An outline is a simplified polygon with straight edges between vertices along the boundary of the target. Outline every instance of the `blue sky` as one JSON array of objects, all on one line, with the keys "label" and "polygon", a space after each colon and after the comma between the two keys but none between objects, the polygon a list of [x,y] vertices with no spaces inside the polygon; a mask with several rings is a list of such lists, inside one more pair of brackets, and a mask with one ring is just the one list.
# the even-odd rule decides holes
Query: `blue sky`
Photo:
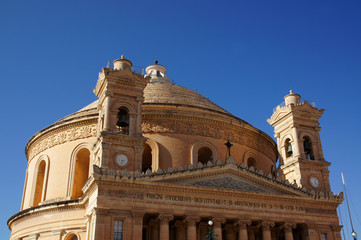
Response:
[{"label": "blue sky", "polygon": [[[0,140],[2,171],[0,178],[4,197],[0,199],[0,238],[7,239],[10,233],[6,225],[7,218],[19,211],[27,163],[24,152],[25,143],[35,133],[66,115],[76,111],[96,99],[92,91],[95,86],[98,74],[106,64],[123,54],[135,65],[145,67],[157,60],[168,69],[168,75],[175,83],[199,92],[230,112],[272,136],[274,131],[265,120],[272,115],[272,109],[282,102],[284,96],[292,89],[301,95],[303,100],[315,101],[318,108],[324,108],[325,112],[320,121],[322,129],[321,136],[325,158],[333,165],[329,168],[332,189],[335,193],[343,191],[340,176],[343,170],[351,201],[355,231],[361,234],[361,207],[357,200],[361,198],[361,158],[358,152],[361,148],[361,110],[361,1],[298,1],[292,0],[276,1],[187,1],[33,1],[1,0],[0,5],[0,41],[1,99],[2,107],[0,122],[2,136]],[[345,217],[344,222],[346,239],[350,239],[350,227]],[[341,209],[344,218],[346,213],[343,205]]]}]

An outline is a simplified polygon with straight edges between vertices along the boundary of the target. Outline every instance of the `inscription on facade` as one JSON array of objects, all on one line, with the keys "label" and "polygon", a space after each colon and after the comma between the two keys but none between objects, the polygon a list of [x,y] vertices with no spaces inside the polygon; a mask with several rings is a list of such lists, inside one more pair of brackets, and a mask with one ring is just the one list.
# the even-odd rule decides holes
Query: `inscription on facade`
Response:
[{"label": "inscription on facade", "polygon": [[99,191],[100,195],[104,195],[113,198],[128,199],[141,200],[145,200],[164,202],[178,202],[194,204],[205,205],[228,206],[236,207],[257,209],[270,210],[275,210],[299,212],[305,212],[305,208],[301,206],[288,205],[284,204],[270,203],[263,203],[247,201],[235,200],[228,200],[212,198],[207,198],[188,196],[182,196],[162,194],[154,194],[150,193],[134,192],[118,190],[107,190],[105,191]]}]

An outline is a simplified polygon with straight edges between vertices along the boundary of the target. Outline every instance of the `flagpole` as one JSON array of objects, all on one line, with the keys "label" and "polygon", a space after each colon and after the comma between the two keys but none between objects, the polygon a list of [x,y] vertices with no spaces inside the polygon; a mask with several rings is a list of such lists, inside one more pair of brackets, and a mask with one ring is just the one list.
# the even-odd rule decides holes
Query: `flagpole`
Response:
[{"label": "flagpole", "polygon": [[357,240],[356,236],[357,236],[356,232],[354,230],[352,221],[351,214],[348,201],[345,183],[344,177],[342,172],[341,171],[342,180],[344,188],[345,195],[347,206],[348,211],[351,225],[352,231],[352,233],[351,234],[354,240]]}]

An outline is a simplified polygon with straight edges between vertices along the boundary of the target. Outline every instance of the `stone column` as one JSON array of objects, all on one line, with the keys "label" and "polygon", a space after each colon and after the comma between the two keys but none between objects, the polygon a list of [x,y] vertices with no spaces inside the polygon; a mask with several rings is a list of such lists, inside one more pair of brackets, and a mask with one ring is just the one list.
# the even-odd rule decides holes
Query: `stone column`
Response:
[{"label": "stone column", "polygon": [[262,221],[261,227],[262,225],[262,230],[263,240],[272,240],[271,237],[271,233],[270,228],[275,226],[275,223],[274,222],[270,222],[264,221],[263,223]]},{"label": "stone column", "polygon": [[213,224],[213,229],[216,234],[217,234],[218,240],[222,240],[222,223],[223,225],[226,221],[226,219],[225,218],[215,217],[216,218],[212,218]]},{"label": "stone column", "polygon": [[176,236],[176,240],[186,240],[185,227],[184,221],[178,220],[175,223],[175,230]]},{"label": "stone column", "polygon": [[174,216],[170,214],[160,214],[158,217],[158,218],[160,221],[160,239],[163,240],[169,240],[169,221],[170,221],[174,219]]},{"label": "stone column", "polygon": [[144,212],[142,211],[138,211],[134,210],[133,212],[132,210],[133,224],[133,230],[132,239],[135,240],[142,239],[143,227],[143,222]]},{"label": "stone column", "polygon": [[281,227],[283,227],[285,236],[285,240],[293,240],[293,234],[292,229],[295,228],[296,228],[296,224],[294,223],[286,223]]},{"label": "stone column", "polygon": [[158,219],[150,219],[149,223],[150,225],[151,236],[151,240],[159,240],[159,223]]},{"label": "stone column", "polygon": [[227,223],[225,225],[225,239],[228,240],[235,240],[235,226],[233,224]]},{"label": "stone column", "polygon": [[142,134],[141,131],[141,126],[142,116],[141,109],[142,99],[137,99],[137,113],[136,130],[136,136],[140,136]]},{"label": "stone column", "polygon": [[298,137],[297,129],[295,128],[299,127],[295,124],[292,128],[293,140],[294,145],[293,145],[292,149],[294,158],[295,157],[301,157],[301,155],[300,151],[301,147],[298,139],[299,135]]},{"label": "stone column", "polygon": [[111,130],[110,123],[110,113],[111,115],[110,106],[110,96],[106,95],[104,101],[104,106],[103,104],[104,110],[103,109],[104,115],[104,129],[101,129],[101,131],[109,131]]},{"label": "stone column", "polygon": [[196,240],[197,238],[196,223],[200,221],[200,217],[198,216],[188,216],[185,218],[185,222],[187,222],[187,240]]},{"label": "stone column", "polygon": [[251,220],[249,220],[239,219],[235,224],[237,227],[238,225],[239,239],[237,240],[248,240],[248,237],[247,224],[248,226],[252,224]]}]

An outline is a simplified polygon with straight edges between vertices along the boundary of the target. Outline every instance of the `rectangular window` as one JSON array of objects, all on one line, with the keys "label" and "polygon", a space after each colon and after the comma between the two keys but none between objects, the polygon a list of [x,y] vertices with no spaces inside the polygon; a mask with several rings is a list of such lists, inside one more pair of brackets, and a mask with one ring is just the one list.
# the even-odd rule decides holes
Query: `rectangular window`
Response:
[{"label": "rectangular window", "polygon": [[326,233],[322,233],[321,236],[321,240],[327,240],[327,234]]},{"label": "rectangular window", "polygon": [[123,227],[123,221],[116,220],[114,223],[114,240],[122,240],[123,238],[122,239]]}]

